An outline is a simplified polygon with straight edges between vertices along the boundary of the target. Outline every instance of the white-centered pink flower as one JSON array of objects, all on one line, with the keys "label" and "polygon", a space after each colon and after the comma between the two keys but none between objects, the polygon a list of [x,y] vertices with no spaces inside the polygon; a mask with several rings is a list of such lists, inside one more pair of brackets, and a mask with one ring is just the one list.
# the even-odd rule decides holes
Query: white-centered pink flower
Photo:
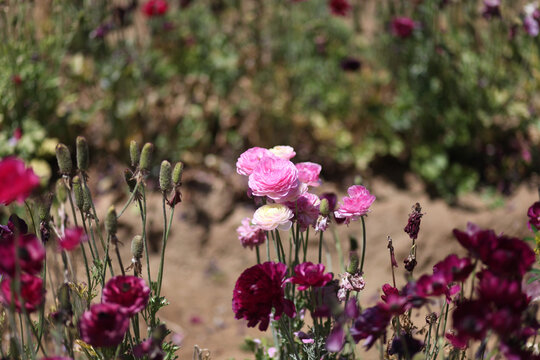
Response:
[{"label": "white-centered pink flower", "polygon": [[292,224],[291,220],[294,215],[292,211],[286,206],[282,204],[268,204],[262,206],[256,210],[253,216],[252,224],[258,225],[261,229],[269,231],[276,229],[283,230],[289,230]]},{"label": "white-centered pink flower", "polygon": [[307,184],[307,185],[316,187],[320,185],[321,183],[319,176],[322,169],[321,165],[311,162],[303,162],[295,165],[298,170],[298,176],[300,181]]},{"label": "white-centered pink flower", "polygon": [[314,227],[317,221],[319,215],[320,199],[317,195],[309,193],[305,193],[298,197],[297,201],[289,202],[285,203],[291,210],[295,216],[301,231],[305,231],[310,225]]},{"label": "white-centered pink flower", "polygon": [[296,154],[293,147],[289,146],[281,145],[277,146],[275,146],[269,150],[271,153],[280,158],[287,160],[289,160],[295,156]]},{"label": "white-centered pink flower", "polygon": [[253,171],[260,161],[264,156],[270,156],[272,155],[270,151],[264,148],[258,147],[254,147],[247,150],[241,154],[237,161],[236,165],[237,173],[241,175],[249,176]]},{"label": "white-centered pink flower", "polygon": [[248,184],[252,194],[256,196],[265,196],[277,202],[293,201],[302,193],[303,189],[298,178],[298,171],[293,163],[288,160],[275,157],[263,157],[253,171],[249,177]]},{"label": "white-centered pink flower", "polygon": [[370,210],[369,208],[376,198],[375,196],[370,194],[370,193],[365,187],[358,185],[353,185],[348,190],[348,197],[344,197],[343,201],[337,211],[333,212],[336,218],[345,219],[346,224],[350,223],[351,220],[356,220],[360,217],[366,215]]},{"label": "white-centered pink flower", "polygon": [[237,228],[238,237],[241,242],[243,247],[247,247],[252,248],[259,245],[263,244],[265,240],[265,234],[263,230],[258,226],[252,224],[251,219],[246,217],[241,222],[242,225]]}]

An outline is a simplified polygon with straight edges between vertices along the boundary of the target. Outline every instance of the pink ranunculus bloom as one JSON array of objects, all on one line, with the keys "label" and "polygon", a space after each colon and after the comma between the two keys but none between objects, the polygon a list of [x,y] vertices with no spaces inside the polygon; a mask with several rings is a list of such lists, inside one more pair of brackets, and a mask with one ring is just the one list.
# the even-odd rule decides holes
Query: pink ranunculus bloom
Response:
[{"label": "pink ranunculus bloom", "polygon": [[264,231],[258,225],[253,225],[250,218],[244,218],[242,221],[242,225],[237,228],[238,237],[241,242],[243,247],[248,247],[251,249],[256,246],[264,244],[266,237]]},{"label": "pink ranunculus bloom", "polygon": [[[16,234],[6,232],[2,234],[0,242],[0,272],[14,277],[16,265],[16,255],[18,254],[19,263],[21,270],[30,274],[37,274],[42,268],[45,255],[45,249],[40,240],[33,234],[24,234],[18,235],[18,252],[16,249]],[[0,232],[5,232],[3,228]]]},{"label": "pink ranunculus bloom", "polygon": [[292,159],[296,154],[293,147],[289,146],[281,145],[277,146],[272,147],[274,148],[269,149],[269,152],[273,154],[273,155],[283,159],[288,160]]},{"label": "pink ranunculus bloom", "polygon": [[330,0],[329,3],[329,7],[331,11],[332,14],[338,16],[347,16],[347,15],[351,9],[351,6],[348,0]]},{"label": "pink ranunculus bloom", "polygon": [[283,230],[289,230],[292,224],[291,220],[294,215],[292,211],[286,206],[282,204],[268,204],[262,206],[255,211],[252,222],[256,225],[263,230],[270,231],[276,229]]},{"label": "pink ranunculus bloom", "polygon": [[295,166],[291,161],[274,157],[263,157],[253,171],[249,176],[248,185],[253,195],[258,196],[265,196],[277,202],[294,201],[302,193],[303,189],[298,179],[298,171]]},{"label": "pink ranunculus bloom", "polygon": [[233,293],[232,309],[235,314],[235,319],[246,319],[248,322],[247,327],[254,327],[259,323],[258,330],[265,331],[268,327],[272,310],[275,309],[273,317],[275,320],[279,320],[283,313],[292,318],[296,316],[294,303],[284,297],[284,290],[283,288],[285,277],[287,273],[287,266],[282,263],[265,262],[251,267],[247,269],[241,274],[236,283]]},{"label": "pink ranunculus bloom", "polygon": [[22,160],[12,157],[8,157],[0,160],[0,204],[8,205],[14,201],[21,203],[29,196],[33,189],[39,185],[39,177],[35,174],[31,168],[26,168],[24,163]]},{"label": "pink ranunculus bloom", "polygon": [[163,16],[167,11],[168,9],[168,5],[167,1],[163,0],[150,0],[145,3],[144,3],[142,7],[142,11],[146,16],[151,17]]},{"label": "pink ranunculus bloom", "polygon": [[391,30],[393,35],[402,39],[407,38],[411,36],[415,27],[415,22],[411,18],[405,17],[397,17],[391,20]]},{"label": "pink ranunculus bloom", "polygon": [[247,150],[241,154],[236,163],[236,169],[238,174],[243,175],[249,176],[253,171],[263,157],[268,156],[274,156],[268,149],[258,147],[254,147]]},{"label": "pink ranunculus bloom", "polygon": [[353,185],[348,190],[348,197],[344,197],[343,201],[338,210],[333,213],[336,219],[345,219],[345,223],[348,224],[352,220],[356,220],[360,217],[366,215],[370,210],[371,204],[375,201],[376,197],[369,192],[366,188],[360,185]]},{"label": "pink ranunculus bloom", "polygon": [[306,231],[309,226],[315,227],[317,220],[319,216],[319,212],[320,200],[318,196],[310,193],[305,193],[299,197],[296,201],[286,203],[293,213],[301,231]]},{"label": "pink ranunculus bloom", "polygon": [[[44,292],[42,279],[38,277],[23,272],[20,276],[21,296],[24,301],[24,305],[26,312],[30,313],[36,311],[44,301]],[[0,301],[8,310],[13,302],[16,311],[20,313],[22,311],[21,302],[17,294],[12,294],[12,278],[8,277],[5,277],[0,284]]]},{"label": "pink ranunculus bloom", "polygon": [[109,280],[103,289],[102,296],[102,303],[110,303],[119,305],[128,316],[132,316],[145,308],[148,303],[150,293],[150,289],[145,283],[144,279],[134,276],[124,276],[120,275],[114,277]]},{"label": "pink ranunculus bloom", "polygon": [[295,165],[298,170],[298,177],[300,181],[310,186],[318,187],[321,183],[319,177],[322,167],[318,164],[310,162],[303,162]]},{"label": "pink ranunculus bloom", "polygon": [[332,280],[332,274],[328,273],[324,274],[325,266],[322,264],[314,264],[310,262],[305,262],[295,266],[295,275],[287,280],[294,284],[299,285],[298,290],[302,291],[310,288],[311,287],[321,287],[325,285]]},{"label": "pink ranunculus bloom", "polygon": [[75,227],[73,228],[65,228],[64,236],[60,238],[58,244],[60,249],[68,251],[75,249],[80,243],[87,241],[87,237],[82,227]]},{"label": "pink ranunculus bloom", "polygon": [[102,303],[92,305],[89,310],[84,312],[81,316],[79,322],[79,329],[82,340],[87,343],[95,347],[108,347],[115,346],[121,343],[129,327],[129,316],[123,311],[121,306],[113,303]]}]

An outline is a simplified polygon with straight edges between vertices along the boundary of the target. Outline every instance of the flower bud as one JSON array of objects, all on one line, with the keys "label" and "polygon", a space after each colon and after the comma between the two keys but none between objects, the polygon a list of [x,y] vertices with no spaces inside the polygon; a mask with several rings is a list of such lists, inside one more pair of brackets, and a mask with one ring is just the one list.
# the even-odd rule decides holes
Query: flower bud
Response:
[{"label": "flower bud", "polygon": [[127,184],[129,188],[130,193],[132,193],[134,190],[137,183],[136,179],[133,176],[133,174],[130,169],[125,169],[124,172],[124,177]]},{"label": "flower bud", "polygon": [[353,275],[357,273],[359,264],[359,258],[357,253],[353,251],[352,250],[349,254],[349,260],[350,260],[348,268],[347,266],[347,271],[348,273]]},{"label": "flower bud", "polygon": [[82,211],[83,211],[84,205],[84,195],[82,185],[79,176],[75,176],[72,181],[72,186],[75,199],[75,203],[78,208]]},{"label": "flower bud", "polygon": [[58,295],[59,306],[60,310],[67,311],[65,312],[70,312],[72,308],[71,304],[70,295],[70,289],[68,284],[64,283],[59,287],[58,291]]},{"label": "flower bud", "polygon": [[179,162],[175,165],[172,176],[172,180],[175,186],[179,186],[182,179],[183,170],[184,168],[184,164],[181,162]]},{"label": "flower bud", "polygon": [[50,218],[50,210],[52,203],[52,194],[51,193],[44,195],[37,204],[38,208],[38,215],[40,222],[47,222]]},{"label": "flower bud", "polygon": [[92,200],[90,190],[86,185],[83,189],[83,207],[82,209],[84,213],[90,213],[90,210],[92,206]]},{"label": "flower bud", "polygon": [[169,192],[172,188],[171,175],[171,171],[172,171],[170,162],[167,161],[167,160],[163,160],[161,164],[159,178],[160,189],[165,193]]},{"label": "flower bud", "polygon": [[64,203],[67,199],[67,189],[63,180],[62,179],[58,179],[58,180],[56,183],[56,192],[55,190],[56,196],[57,198],[60,203]]},{"label": "flower bud", "polygon": [[105,227],[107,231],[107,233],[111,236],[115,236],[117,231],[117,215],[114,206],[111,206],[108,210],[105,221]]},{"label": "flower bud", "polygon": [[143,251],[143,241],[142,236],[138,235],[137,235],[133,237],[131,244],[131,249],[132,255],[134,259],[139,259],[142,257]]},{"label": "flower bud", "polygon": [[56,155],[57,161],[59,168],[60,173],[63,175],[70,175],[72,171],[72,166],[71,155],[69,150],[67,146],[61,143],[59,143],[56,147]]},{"label": "flower bud", "polygon": [[327,199],[326,198],[322,198],[320,203],[319,210],[320,214],[324,216],[328,216],[330,212],[329,208],[329,204]]},{"label": "flower bud", "polygon": [[153,144],[151,143],[146,143],[143,147],[140,157],[139,164],[140,169],[148,170],[150,165],[151,157],[153,150]]},{"label": "flower bud", "polygon": [[139,161],[140,155],[140,153],[137,142],[134,140],[133,139],[130,143],[130,147],[129,149],[131,165],[132,167],[136,167]]},{"label": "flower bud", "polygon": [[78,169],[82,171],[86,171],[88,170],[89,162],[89,154],[88,145],[86,139],[82,136],[78,136],[76,140],[76,155],[77,165]]}]

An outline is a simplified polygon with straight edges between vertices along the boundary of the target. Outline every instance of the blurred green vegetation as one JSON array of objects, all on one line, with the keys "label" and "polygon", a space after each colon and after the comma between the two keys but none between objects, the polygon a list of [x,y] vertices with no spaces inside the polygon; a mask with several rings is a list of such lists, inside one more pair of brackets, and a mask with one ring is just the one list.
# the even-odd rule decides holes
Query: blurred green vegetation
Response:
[{"label": "blurred green vegetation", "polygon": [[[452,201],[459,195],[487,185],[505,194],[539,168],[540,122],[539,117],[540,43],[523,29],[524,1],[501,1],[501,17],[483,18],[481,0],[352,1],[352,11],[345,17],[332,16],[326,1],[200,0],[168,1],[169,9],[163,16],[145,17],[137,0],[51,0],[43,1],[4,1],[0,6],[2,37],[0,48],[0,156],[16,154],[39,165],[42,174],[49,174],[56,142],[71,143],[77,135],[86,134],[95,152],[125,153],[130,140],[153,141],[162,152],[158,157],[200,163],[206,154],[217,154],[231,162],[249,146],[293,145],[302,159],[323,163],[325,178],[339,178],[344,171],[367,172],[375,162],[391,161],[420,175],[432,192]],[[416,22],[411,36],[401,37],[390,31],[391,20],[405,15]]]}]

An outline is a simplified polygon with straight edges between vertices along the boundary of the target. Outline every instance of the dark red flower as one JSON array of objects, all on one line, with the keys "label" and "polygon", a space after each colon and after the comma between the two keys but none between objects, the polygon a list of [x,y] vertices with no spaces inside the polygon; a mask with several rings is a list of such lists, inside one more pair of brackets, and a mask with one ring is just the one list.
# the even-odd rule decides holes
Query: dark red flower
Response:
[{"label": "dark red flower", "polygon": [[149,338],[137,345],[133,349],[133,354],[136,358],[141,359],[146,357],[149,360],[162,360],[165,355],[159,342],[152,338]]},{"label": "dark red flower", "polygon": [[496,17],[500,17],[501,16],[500,7],[500,0],[484,0],[483,3],[484,7],[482,11],[482,16],[488,20]]},{"label": "dark red flower", "polygon": [[456,229],[453,230],[453,234],[461,245],[474,257],[486,257],[494,250],[497,245],[497,237],[493,230],[483,230],[476,225],[468,222],[466,232]]},{"label": "dark red flower", "polygon": [[470,339],[483,340],[489,327],[487,319],[488,309],[483,302],[476,300],[462,302],[458,305],[452,314],[453,324],[456,334],[450,339],[453,345],[457,347],[463,348],[463,344],[466,344]]},{"label": "dark red flower", "polygon": [[124,276],[120,275],[114,277],[109,280],[103,289],[102,296],[102,303],[111,303],[119,305],[128,316],[132,316],[146,307],[149,299],[150,289],[145,283],[144,279],[134,276]]},{"label": "dark red flower", "polygon": [[398,359],[407,358],[413,359],[416,353],[420,352],[424,346],[423,342],[414,338],[410,333],[403,332],[398,336],[394,336],[387,354],[391,355],[398,354]]},{"label": "dark red flower", "polygon": [[[36,311],[44,301],[44,292],[42,279],[33,275],[22,273],[20,277],[21,294],[26,312],[30,313]],[[18,312],[22,312],[21,302],[18,295],[13,296],[12,291],[12,278],[5,277],[0,284],[0,300],[8,309],[14,301],[15,310]]]},{"label": "dark red flower", "polygon": [[404,232],[406,232],[412,240],[416,240],[419,232],[421,219],[424,214],[422,213],[421,212],[421,207],[419,203],[416,203],[413,207],[413,211],[409,216],[408,222],[404,229]]},{"label": "dark red flower", "polygon": [[540,231],[540,201],[536,201],[528,210],[527,215],[529,218],[528,225],[530,230],[531,229],[532,231],[532,227],[533,227]]},{"label": "dark red flower", "polygon": [[12,80],[13,84],[17,85],[17,86],[22,84],[23,81],[21,76],[18,74],[16,74],[11,77],[11,82]]},{"label": "dark red flower", "polygon": [[151,17],[163,16],[167,11],[168,9],[168,5],[167,1],[163,0],[150,0],[145,3],[144,3],[142,7],[142,11],[146,16]]},{"label": "dark red flower", "polygon": [[387,327],[391,320],[391,316],[381,304],[377,304],[376,306],[365,309],[356,320],[355,318],[354,324],[350,329],[351,335],[356,343],[365,338],[364,346],[368,349],[374,344],[379,337],[385,336]]},{"label": "dark red flower", "polygon": [[489,252],[481,254],[481,259],[489,268],[491,270],[499,275],[514,277],[515,276],[521,277],[531,268],[535,261],[535,252],[521,239],[505,236],[498,237],[494,248]]},{"label": "dark red flower", "polygon": [[76,227],[74,228],[66,228],[65,230],[64,237],[60,238],[58,243],[60,248],[64,250],[69,251],[75,249],[81,242],[87,241],[87,237],[82,227]]},{"label": "dark red flower", "polygon": [[269,325],[270,317],[273,307],[275,309],[274,318],[279,319],[284,312],[290,317],[295,317],[295,307],[292,301],[285,299],[284,294],[283,286],[288,267],[282,263],[265,262],[251,267],[247,269],[241,274],[236,283],[233,293],[233,297],[232,308],[235,314],[236,319],[244,319],[248,320],[248,327],[255,327],[260,321],[259,328],[261,331],[265,331]]},{"label": "dark red flower", "polygon": [[520,313],[526,309],[529,302],[528,296],[522,291],[521,282],[517,280],[513,280],[500,277],[488,270],[484,270],[477,275],[480,281],[477,286],[477,290],[479,295],[479,299],[485,304],[492,304],[497,308],[509,308],[513,309],[515,313]]},{"label": "dark red flower", "polygon": [[466,257],[461,259],[455,254],[451,254],[442,261],[436,264],[433,269],[433,273],[439,273],[443,274],[444,278],[448,283],[453,282],[461,282],[465,281],[473,270],[474,266],[469,258]]},{"label": "dark red flower", "polygon": [[384,284],[382,288],[384,295],[381,296],[381,299],[385,302],[379,305],[392,315],[400,315],[404,313],[411,308],[411,304],[409,304],[407,296],[402,296],[397,289],[393,287],[388,284]]},{"label": "dark red flower", "polygon": [[351,8],[351,6],[348,0],[330,0],[329,2],[329,6],[332,14],[338,16],[347,16],[347,15]]},{"label": "dark red flower", "polygon": [[287,280],[293,283],[299,285],[298,290],[305,290],[311,287],[321,287],[327,284],[333,277],[331,273],[324,274],[325,266],[322,264],[314,264],[310,262],[306,262],[301,264],[300,264],[295,267],[295,275]]},{"label": "dark red flower", "polygon": [[[13,232],[10,233],[4,232],[0,240],[0,272],[14,277],[16,266],[16,260],[18,254],[18,259],[21,270],[30,274],[37,274],[42,268],[45,255],[45,249],[39,239],[33,234],[25,234],[16,236]],[[16,239],[18,243],[18,249],[16,252]]]},{"label": "dark red flower", "polygon": [[89,310],[83,313],[79,321],[79,329],[82,340],[87,343],[95,347],[105,347],[116,346],[123,340],[124,336],[128,329],[129,325],[129,316],[123,311],[121,306],[111,303],[93,304]]},{"label": "dark red flower", "polygon": [[26,168],[24,163],[22,160],[12,157],[8,157],[0,160],[0,204],[8,205],[15,200],[21,204],[39,184],[39,177],[35,174],[31,168]]},{"label": "dark red flower", "polygon": [[407,17],[397,17],[391,20],[391,30],[393,35],[402,39],[407,38],[411,36],[415,27],[415,22],[411,18]]}]

